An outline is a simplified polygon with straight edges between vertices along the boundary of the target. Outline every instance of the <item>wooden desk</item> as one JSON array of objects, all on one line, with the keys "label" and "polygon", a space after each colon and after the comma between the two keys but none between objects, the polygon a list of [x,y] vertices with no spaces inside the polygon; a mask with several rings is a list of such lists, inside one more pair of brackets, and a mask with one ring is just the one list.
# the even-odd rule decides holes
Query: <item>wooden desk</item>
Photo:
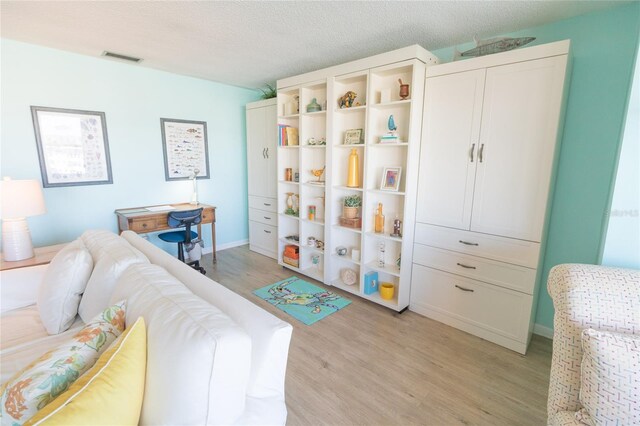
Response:
[{"label": "wooden desk", "polygon": [[149,211],[148,208],[158,206],[146,206],[133,208],[119,209],[115,210],[118,222],[118,229],[119,233],[128,230],[141,234],[171,229],[168,224],[168,214],[170,211],[189,210],[203,208],[201,224],[198,225],[198,235],[202,237],[201,228],[202,224],[211,224],[212,234],[213,261],[217,261],[216,252],[215,211],[216,207],[200,203],[197,206],[189,203],[178,203],[169,205],[175,208],[171,210],[153,211]]},{"label": "wooden desk", "polygon": [[53,258],[67,243],[63,243],[55,245],[34,248],[34,257],[18,261],[6,261],[0,257],[0,270],[4,271],[5,270],[48,264]]}]

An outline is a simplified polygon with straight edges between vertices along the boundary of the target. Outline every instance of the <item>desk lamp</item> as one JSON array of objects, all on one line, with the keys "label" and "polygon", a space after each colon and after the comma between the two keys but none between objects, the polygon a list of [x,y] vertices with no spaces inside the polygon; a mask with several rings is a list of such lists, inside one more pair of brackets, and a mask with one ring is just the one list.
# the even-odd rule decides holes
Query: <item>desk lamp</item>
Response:
[{"label": "desk lamp", "polygon": [[0,216],[2,220],[2,236],[3,256],[5,261],[15,261],[27,259],[34,256],[33,248],[29,228],[25,217],[40,215],[46,213],[46,209],[42,190],[39,182],[35,180],[13,180],[5,177],[0,183],[0,197],[1,201]]}]

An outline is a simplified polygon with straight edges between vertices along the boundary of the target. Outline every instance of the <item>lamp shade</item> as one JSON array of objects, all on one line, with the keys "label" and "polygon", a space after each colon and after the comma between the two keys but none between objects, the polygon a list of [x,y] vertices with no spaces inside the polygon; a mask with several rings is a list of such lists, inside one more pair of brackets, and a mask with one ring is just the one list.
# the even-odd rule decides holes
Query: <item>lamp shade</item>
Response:
[{"label": "lamp shade", "polygon": [[40,183],[36,180],[12,180],[9,178],[4,178],[0,183],[0,196],[1,202],[0,217],[3,219],[12,219],[40,215],[46,213],[46,209],[42,189]]}]

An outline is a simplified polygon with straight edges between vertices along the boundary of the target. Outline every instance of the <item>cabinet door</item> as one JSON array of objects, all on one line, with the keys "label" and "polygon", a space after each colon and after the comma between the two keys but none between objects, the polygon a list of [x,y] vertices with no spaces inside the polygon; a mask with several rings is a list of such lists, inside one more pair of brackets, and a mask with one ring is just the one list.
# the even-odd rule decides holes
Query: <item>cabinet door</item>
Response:
[{"label": "cabinet door", "polygon": [[277,156],[277,108],[276,104],[263,108],[265,113],[265,135],[266,159],[266,175],[263,177],[266,181],[266,191],[263,195],[266,197],[277,198],[277,166],[276,162]]},{"label": "cabinet door", "polygon": [[476,70],[467,72],[429,78],[426,81],[417,211],[416,221],[468,230],[470,223],[477,148],[480,129],[482,98],[484,84],[485,70]]},{"label": "cabinet door", "polygon": [[248,189],[248,194],[251,195],[265,196],[267,189],[267,180],[265,177],[267,173],[266,146],[265,141],[266,109],[265,107],[249,109],[246,111],[247,141],[247,147]]},{"label": "cabinet door", "polygon": [[487,70],[483,108],[483,115],[477,166],[471,230],[479,232],[540,242],[546,209],[561,107],[566,64],[566,56],[559,56],[491,68]]}]

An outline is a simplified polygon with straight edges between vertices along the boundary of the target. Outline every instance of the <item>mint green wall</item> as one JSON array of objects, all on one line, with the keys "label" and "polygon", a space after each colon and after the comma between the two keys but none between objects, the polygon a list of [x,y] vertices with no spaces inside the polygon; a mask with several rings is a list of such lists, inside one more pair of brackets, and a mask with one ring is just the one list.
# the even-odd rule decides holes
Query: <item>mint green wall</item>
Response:
[{"label": "mint green wall", "polygon": [[[640,27],[640,3],[636,2],[611,9],[508,34],[513,37],[532,36],[538,37],[530,46],[571,38],[572,46],[573,69],[565,123],[544,261],[541,291],[538,302],[536,323],[549,328],[553,327],[553,304],[546,290],[548,271],[557,264],[573,262],[597,264],[604,233],[605,219],[610,197],[631,83]],[[447,48],[433,52],[445,61],[451,61],[453,48]],[[458,47],[462,52],[473,44]]]},{"label": "mint green wall", "polygon": [[[34,244],[38,246],[72,240],[88,228],[117,229],[114,208],[189,201],[191,193],[189,181],[165,182],[160,123],[160,117],[207,121],[211,179],[198,181],[200,201],[217,206],[217,244],[224,244],[248,238],[247,217],[246,149],[244,104],[259,98],[254,91],[98,58],[89,57],[9,40],[3,38],[0,42],[1,86],[0,174],[18,179],[41,179],[33,127],[30,112],[31,105],[100,111],[105,111],[114,184],[44,189],[48,214],[28,219]],[[203,231],[206,246],[211,247],[209,226]]]}]

